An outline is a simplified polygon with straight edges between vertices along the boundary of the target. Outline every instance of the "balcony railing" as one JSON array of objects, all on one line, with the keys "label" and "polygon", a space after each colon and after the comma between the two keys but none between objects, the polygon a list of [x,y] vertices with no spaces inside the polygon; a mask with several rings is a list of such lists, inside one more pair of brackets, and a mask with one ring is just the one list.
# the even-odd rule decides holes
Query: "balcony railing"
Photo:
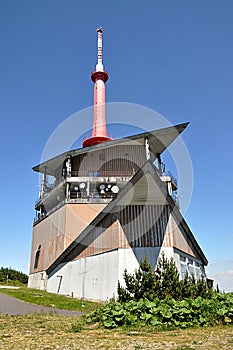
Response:
[{"label": "balcony railing", "polygon": [[[135,173],[135,172],[127,170],[112,170],[107,171],[96,172],[76,171],[71,171],[70,176],[73,177],[91,177],[95,178],[102,177],[124,177],[132,177]],[[69,176],[68,174],[67,176]]]},{"label": "balcony railing", "polygon": [[171,172],[172,171],[166,171],[162,173],[162,176],[166,176],[170,177],[175,184],[177,188],[177,181]]}]

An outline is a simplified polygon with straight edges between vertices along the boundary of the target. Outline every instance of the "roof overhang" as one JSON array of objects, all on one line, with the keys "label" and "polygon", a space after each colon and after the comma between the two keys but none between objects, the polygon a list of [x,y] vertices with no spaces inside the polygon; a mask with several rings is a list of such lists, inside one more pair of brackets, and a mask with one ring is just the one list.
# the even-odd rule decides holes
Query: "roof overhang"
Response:
[{"label": "roof overhang", "polygon": [[137,144],[142,145],[145,143],[145,139],[147,138],[149,142],[151,152],[155,155],[155,159],[157,154],[162,154],[168,147],[183,131],[187,126],[189,122],[184,123],[169,127],[142,133],[102,143],[91,147],[87,147],[68,151],[61,154],[43,162],[37,165],[32,168],[34,171],[44,173],[46,170],[46,174],[54,176],[56,169],[62,164],[63,164],[67,157],[73,157],[78,155],[85,154],[91,151],[91,152],[112,147],[119,145]]}]

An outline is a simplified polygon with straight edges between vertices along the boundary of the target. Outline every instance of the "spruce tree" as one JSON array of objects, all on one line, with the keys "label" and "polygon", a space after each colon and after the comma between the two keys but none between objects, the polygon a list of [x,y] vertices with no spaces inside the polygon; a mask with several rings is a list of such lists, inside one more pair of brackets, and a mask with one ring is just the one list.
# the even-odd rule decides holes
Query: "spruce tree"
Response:
[{"label": "spruce tree", "polygon": [[208,287],[205,279],[203,275],[199,280],[195,279],[194,275],[190,275],[186,272],[184,279],[180,280],[179,273],[173,259],[167,259],[163,253],[158,260],[155,272],[152,270],[152,266],[148,262],[147,257],[145,257],[143,261],[140,262],[139,267],[133,274],[129,274],[125,268],[123,276],[125,283],[125,287],[122,287],[118,281],[118,301],[125,302],[133,299],[137,301],[146,297],[149,300],[154,300],[155,298],[164,299],[172,298],[176,300],[179,300],[191,298],[193,299],[199,296],[203,298],[210,298],[213,292]]}]

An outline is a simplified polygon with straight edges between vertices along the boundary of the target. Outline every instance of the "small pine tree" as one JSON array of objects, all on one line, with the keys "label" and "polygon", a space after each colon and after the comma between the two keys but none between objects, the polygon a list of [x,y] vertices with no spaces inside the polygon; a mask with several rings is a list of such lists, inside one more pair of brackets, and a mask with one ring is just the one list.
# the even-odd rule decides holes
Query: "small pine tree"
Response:
[{"label": "small pine tree", "polygon": [[[127,302],[131,299],[131,295],[130,294],[125,288],[121,286],[119,280],[118,282],[117,292],[118,294],[118,301],[123,302]],[[125,272],[127,273],[126,269]]]},{"label": "small pine tree", "polygon": [[155,275],[152,269],[151,264],[148,263],[147,256],[143,259],[145,260],[140,262],[139,269],[133,274],[129,274],[125,269],[123,276],[125,282],[126,288],[122,287],[118,281],[118,301],[123,302],[133,299],[137,301],[143,298],[146,298],[150,300],[153,300],[155,296],[154,292],[155,282],[156,282]]},{"label": "small pine tree", "polygon": [[195,298],[199,296],[203,298],[210,298],[213,292],[209,289],[203,276],[198,280],[195,279],[194,275],[189,276],[187,271],[184,279],[180,280],[177,268],[173,259],[168,260],[163,253],[161,257],[158,260],[155,272],[152,270],[152,266],[148,262],[146,257],[140,262],[138,270],[135,270],[134,274],[129,274],[125,268],[123,276],[125,283],[125,288],[121,286],[118,281],[118,301],[125,302],[133,299],[137,301],[143,298],[147,298],[148,300],[152,300],[156,298],[163,299],[172,298],[176,300],[180,300],[190,298]]},{"label": "small pine tree", "polygon": [[158,261],[155,273],[156,275],[156,283],[158,288],[158,292],[157,293],[159,298],[161,299],[165,299],[169,297],[171,297],[175,299],[178,299],[180,295],[179,280],[179,273],[176,267],[175,263],[173,259],[169,260],[165,257],[164,252],[161,257]]}]

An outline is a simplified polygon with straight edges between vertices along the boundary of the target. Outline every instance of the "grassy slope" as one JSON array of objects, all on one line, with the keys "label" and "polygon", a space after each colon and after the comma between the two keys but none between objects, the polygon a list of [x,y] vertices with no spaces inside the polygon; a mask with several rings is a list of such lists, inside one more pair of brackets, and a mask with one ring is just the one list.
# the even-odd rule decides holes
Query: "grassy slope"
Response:
[{"label": "grassy slope", "polygon": [[121,349],[134,350],[138,349],[173,350],[194,350],[198,349],[209,350],[228,350],[233,349],[233,336],[232,327],[218,327],[200,328],[189,330],[180,330],[161,332],[151,332],[148,334],[147,330],[140,330],[128,331],[99,329],[95,327],[86,326],[79,332],[75,333],[71,332],[72,326],[75,320],[70,317],[47,315],[12,316],[8,316],[0,317],[0,349],[15,349],[19,350],[24,349],[36,350],[45,349],[60,349],[64,350],[81,349],[83,350],[88,349]]},{"label": "grassy slope", "polygon": [[26,287],[21,287],[17,289],[8,289],[0,288],[0,292],[27,302],[45,306],[50,307],[55,307],[60,309],[64,309],[78,311],[90,311],[96,309],[100,304],[92,302],[86,301],[84,303],[85,307],[82,307],[81,299],[72,298],[64,296],[48,293],[44,291],[38,290],[30,289]]},{"label": "grassy slope", "polygon": [[[0,316],[0,349],[15,349],[19,350],[24,349],[36,350],[45,349],[61,349],[65,350],[80,349],[118,349],[137,350],[141,349],[170,350],[194,350],[198,349],[209,350],[233,350],[233,328],[225,326],[170,331],[162,332],[158,332],[146,329],[147,328],[122,331],[122,329],[114,330],[99,329],[96,325],[76,327],[77,322],[74,318],[47,314],[40,315],[14,316]],[[22,300],[42,305],[75,310],[88,311],[97,307],[97,303],[85,302],[85,308],[82,308],[80,300],[52,294],[23,287],[16,290],[10,289],[0,289],[0,292],[16,297]]]}]

